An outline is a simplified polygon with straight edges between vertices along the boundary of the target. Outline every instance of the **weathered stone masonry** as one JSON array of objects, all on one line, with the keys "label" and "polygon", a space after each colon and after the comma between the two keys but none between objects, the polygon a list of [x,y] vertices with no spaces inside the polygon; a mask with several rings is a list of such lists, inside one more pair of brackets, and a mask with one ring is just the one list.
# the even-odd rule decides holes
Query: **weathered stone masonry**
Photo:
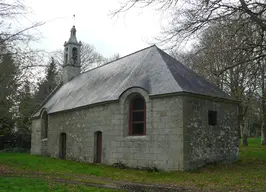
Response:
[{"label": "weathered stone masonry", "polygon": [[[78,110],[58,113],[49,115],[49,119],[48,140],[47,138],[48,147],[43,146],[46,141],[42,141],[42,148],[48,149],[47,152],[42,150],[43,155],[47,153],[53,157],[58,157],[59,153],[59,135],[64,131],[67,135],[67,159],[71,159],[93,163],[94,157],[94,133],[101,130],[103,137],[103,145],[102,158],[104,164],[122,163],[131,167],[155,167],[166,170],[183,170],[183,165],[182,148],[183,144],[182,129],[182,97],[169,97],[153,99],[149,99],[148,94],[143,90],[139,88],[134,88],[125,92],[121,97],[119,103],[115,102],[99,106],[91,107]],[[140,94],[146,99],[147,113],[147,132],[145,136],[128,136],[128,101],[133,94]],[[33,141],[32,154],[38,151],[34,146],[39,136],[38,131],[33,131]],[[40,120],[34,120],[35,123]]]},{"label": "weathered stone masonry", "polygon": [[[176,96],[158,97],[150,98],[147,92],[139,88],[132,88],[123,93],[118,102],[113,102],[102,105],[94,106],[81,109],[53,114],[49,115],[49,120],[48,139],[40,140],[40,131],[33,131],[33,142],[32,153],[38,152],[38,149],[33,146],[39,146],[41,141],[41,154],[48,154],[53,157],[59,157],[59,135],[63,132],[67,134],[67,159],[70,159],[92,163],[95,157],[95,140],[94,135],[96,131],[101,131],[103,136],[103,144],[102,159],[104,164],[111,165],[114,163],[122,163],[130,167],[156,167],[163,170],[185,170],[195,168],[203,165],[209,162],[226,161],[233,161],[237,159],[238,153],[237,120],[237,105],[233,103],[195,97],[183,96]],[[145,136],[128,136],[128,118],[129,104],[130,98],[135,94],[140,94],[145,98],[147,109],[147,131]],[[214,126],[208,125],[208,110],[214,110],[218,112],[218,125]],[[34,126],[40,126],[40,120],[33,120]]]},{"label": "weathered stone masonry", "polygon": [[[207,163],[216,162],[231,162],[237,160],[239,151],[238,152],[238,148],[239,140],[237,131],[238,125],[238,108],[236,103],[231,101],[220,100],[216,98],[205,98],[193,96],[189,97],[184,97],[184,161],[185,165],[184,168],[187,169],[195,168],[203,165]],[[208,125],[208,110],[217,111],[218,118],[217,120],[218,122],[216,126]]]}]

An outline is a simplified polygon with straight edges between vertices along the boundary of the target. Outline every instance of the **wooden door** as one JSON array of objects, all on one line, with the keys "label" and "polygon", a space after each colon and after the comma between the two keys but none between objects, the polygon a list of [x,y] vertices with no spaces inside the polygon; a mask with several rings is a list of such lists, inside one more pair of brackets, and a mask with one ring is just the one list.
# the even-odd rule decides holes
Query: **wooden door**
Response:
[{"label": "wooden door", "polygon": [[102,156],[102,132],[97,132],[96,135],[97,133],[96,138],[96,163],[101,163],[102,159],[101,160]]},{"label": "wooden door", "polygon": [[60,136],[60,141],[59,152],[59,156],[61,159],[65,159],[66,157],[66,133],[61,133]]}]

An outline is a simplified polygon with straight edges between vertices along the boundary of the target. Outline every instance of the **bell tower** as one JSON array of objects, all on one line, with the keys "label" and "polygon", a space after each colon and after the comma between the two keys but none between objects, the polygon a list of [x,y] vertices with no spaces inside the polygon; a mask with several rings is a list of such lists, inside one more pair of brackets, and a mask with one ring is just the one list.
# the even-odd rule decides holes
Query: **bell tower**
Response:
[{"label": "bell tower", "polygon": [[71,80],[73,78],[79,75],[81,70],[80,51],[81,46],[81,42],[79,41],[78,43],[76,36],[76,30],[75,26],[73,26],[70,32],[70,37],[68,41],[64,43],[64,55],[63,74],[63,80],[64,84]]}]

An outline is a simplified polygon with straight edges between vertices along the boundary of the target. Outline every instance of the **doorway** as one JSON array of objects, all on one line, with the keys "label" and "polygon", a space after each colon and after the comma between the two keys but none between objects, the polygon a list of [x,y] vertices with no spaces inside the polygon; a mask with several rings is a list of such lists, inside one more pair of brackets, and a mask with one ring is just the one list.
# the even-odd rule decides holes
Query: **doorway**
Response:
[{"label": "doorway", "polygon": [[96,163],[101,163],[102,161],[102,133],[101,131],[97,131],[96,133],[95,131],[95,151],[94,155],[95,153],[95,157],[94,159]]},{"label": "doorway", "polygon": [[61,133],[60,136],[59,151],[59,158],[64,159],[66,158],[66,133]]}]

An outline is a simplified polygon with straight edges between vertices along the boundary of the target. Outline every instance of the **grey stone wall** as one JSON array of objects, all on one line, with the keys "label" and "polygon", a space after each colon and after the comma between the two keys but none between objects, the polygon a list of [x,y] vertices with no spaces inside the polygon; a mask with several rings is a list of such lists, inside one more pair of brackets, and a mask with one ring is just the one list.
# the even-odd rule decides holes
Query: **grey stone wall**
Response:
[{"label": "grey stone wall", "polygon": [[32,122],[32,126],[31,143],[31,154],[41,154],[41,119],[33,119]]},{"label": "grey stone wall", "polygon": [[[184,169],[190,169],[201,166],[207,163],[224,161],[224,162],[237,160],[238,156],[238,148],[239,140],[237,131],[238,127],[238,111],[237,104],[219,100],[215,99],[216,98],[210,99],[186,96],[184,100],[184,165],[185,163]],[[217,111],[217,115],[218,119],[217,124],[213,126],[208,124],[208,110]]]},{"label": "grey stone wall", "polygon": [[[32,147],[31,152],[34,154],[48,155],[54,157],[59,157],[59,139],[61,133],[66,133],[66,158],[91,163],[95,160],[96,143],[95,132],[102,131],[102,163],[109,165],[116,163],[122,163],[130,167],[155,167],[162,170],[186,170],[201,166],[209,162],[226,161],[232,161],[238,159],[237,114],[237,105],[233,103],[223,102],[216,100],[196,97],[180,96],[150,97],[145,90],[138,88],[131,88],[123,93],[120,97],[119,101],[91,106],[85,108],[62,112],[53,114],[49,114],[48,123],[48,138],[41,140],[41,119],[34,119],[32,123]],[[129,122],[129,105],[130,99],[136,94],[142,95],[146,102],[146,135],[142,136],[128,136]],[[213,110],[218,112],[218,124],[215,126],[208,125],[208,110]]]},{"label": "grey stone wall", "polygon": [[63,80],[63,82],[66,83],[72,79],[73,78],[80,74],[81,68],[80,70],[80,66],[76,66],[66,65],[68,66],[64,66],[63,71],[63,76],[62,74]]},{"label": "grey stone wall", "polygon": [[[92,163],[95,158],[95,131],[102,131],[102,163],[109,165],[116,163],[122,163],[130,167],[156,167],[163,170],[183,170],[183,131],[182,98],[174,96],[170,97],[150,99],[147,92],[139,88],[132,88],[122,94],[119,101],[72,111],[58,113],[49,115],[48,132],[48,154],[53,157],[59,157],[59,139],[60,133],[64,132],[67,136],[66,143],[66,158],[81,161]],[[128,123],[129,101],[132,95],[139,93],[146,99],[146,136],[128,136]],[[33,144],[36,143],[39,138],[33,137]],[[39,150],[33,146],[32,152]]]},{"label": "grey stone wall", "polygon": [[[137,88],[133,88],[123,94],[120,99],[121,113],[123,117],[123,136],[120,143],[121,151],[114,151],[114,155],[122,156],[121,162],[132,167],[157,167],[158,169],[169,170],[179,170],[183,168],[182,150],[183,146],[183,136],[182,138],[183,131],[182,127],[183,123],[182,104],[182,97],[173,96],[171,97],[150,98],[146,92]],[[146,136],[128,136],[128,124],[129,118],[128,114],[129,108],[129,102],[131,98],[135,93],[139,93],[146,99]]]},{"label": "grey stone wall", "polygon": [[48,138],[44,138],[46,139],[42,139],[41,142],[41,155],[48,156],[49,156],[48,149]]},{"label": "grey stone wall", "polygon": [[[32,127],[31,144],[31,154],[49,155],[48,150],[48,138],[43,138],[44,136],[44,131],[45,133],[44,126],[43,113],[46,110],[42,110],[42,111],[41,115],[39,119],[33,119],[32,122]],[[48,122],[49,120],[49,115],[48,117]]]}]

